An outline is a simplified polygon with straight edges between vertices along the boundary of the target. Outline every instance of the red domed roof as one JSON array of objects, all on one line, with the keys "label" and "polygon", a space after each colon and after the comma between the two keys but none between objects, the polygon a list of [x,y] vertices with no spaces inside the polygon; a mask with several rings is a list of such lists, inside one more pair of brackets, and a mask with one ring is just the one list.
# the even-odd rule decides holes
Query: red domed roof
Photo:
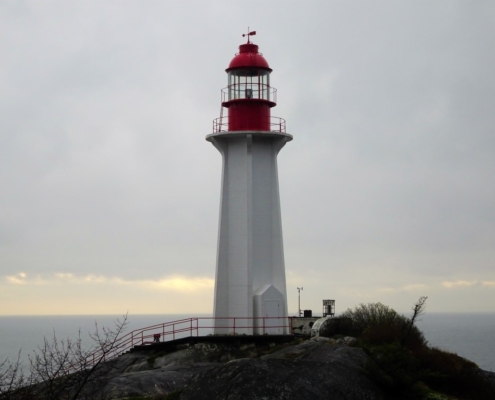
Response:
[{"label": "red domed roof", "polygon": [[227,71],[234,69],[250,67],[265,69],[272,71],[268,64],[268,63],[261,53],[258,53],[258,46],[252,43],[247,43],[239,46],[240,51],[232,60],[226,70]]}]

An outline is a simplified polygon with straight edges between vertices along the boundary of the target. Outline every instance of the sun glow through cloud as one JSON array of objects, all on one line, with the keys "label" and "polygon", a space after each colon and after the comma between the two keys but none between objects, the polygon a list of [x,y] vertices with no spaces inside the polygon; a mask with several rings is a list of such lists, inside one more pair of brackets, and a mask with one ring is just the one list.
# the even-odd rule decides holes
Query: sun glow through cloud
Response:
[{"label": "sun glow through cloud", "polygon": [[477,280],[473,280],[469,281],[465,280],[459,280],[455,281],[448,281],[442,282],[442,286],[447,288],[466,287],[470,287],[481,284],[485,284],[484,283]]},{"label": "sun glow through cloud", "polygon": [[423,291],[423,292],[429,289],[428,285],[417,283],[419,284],[410,284],[395,288],[391,287],[387,287],[379,289],[378,292],[390,293],[405,292],[419,292]]},{"label": "sun glow through cloud", "polygon": [[69,273],[56,273],[47,277],[36,276],[30,277],[25,273],[21,272],[17,274],[4,277],[4,283],[12,285],[51,285],[49,286],[70,284],[77,285],[102,285],[125,286],[137,286],[148,289],[159,290],[170,290],[180,292],[192,292],[207,289],[209,290],[213,288],[214,280],[210,278],[202,277],[190,277],[178,275],[173,275],[155,280],[151,279],[137,280],[124,279],[119,277],[110,277],[91,275],[79,276]]},{"label": "sun glow through cloud", "polygon": [[[169,314],[180,313],[211,313],[214,280],[206,277],[193,277],[182,275],[172,275],[156,279],[125,279],[121,277],[109,277],[102,275],[77,275],[70,273],[61,272],[48,275],[31,275],[21,272],[16,274],[5,276],[0,281],[0,315],[22,315],[45,314],[49,315],[94,314],[120,314],[127,311],[142,314],[165,313]],[[43,298],[43,302],[34,301],[35,298]]]}]

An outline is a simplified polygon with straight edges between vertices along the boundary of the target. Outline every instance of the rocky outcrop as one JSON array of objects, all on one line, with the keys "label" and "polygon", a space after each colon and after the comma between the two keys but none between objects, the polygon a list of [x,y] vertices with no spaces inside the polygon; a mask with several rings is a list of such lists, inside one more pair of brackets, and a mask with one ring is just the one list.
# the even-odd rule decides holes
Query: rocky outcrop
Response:
[{"label": "rocky outcrop", "polygon": [[382,399],[383,395],[378,387],[367,377],[364,367],[367,357],[362,349],[338,345],[333,341],[314,340],[305,342],[299,345],[286,347],[272,354],[256,359],[247,359],[235,360],[202,372],[193,377],[180,396],[181,400],[206,399],[227,399],[231,400],[250,399],[280,399],[284,400],[301,399],[347,399],[351,400],[366,399]]},{"label": "rocky outcrop", "polygon": [[167,353],[163,352],[135,352],[126,354],[108,363],[109,372],[106,374],[108,378],[102,390],[106,399],[121,399],[132,396],[166,394],[183,387],[196,374],[240,356],[248,356],[252,353],[250,345],[240,348],[230,345],[206,343],[198,343],[191,346],[184,345],[175,350]]},{"label": "rocky outcrop", "polygon": [[237,346],[214,343],[200,343],[165,354],[127,354],[113,361],[112,371],[103,390],[107,399],[121,399],[137,395],[146,396],[165,394],[182,389],[179,399],[254,399],[326,399],[330,397],[334,399],[379,399],[383,397],[377,386],[367,377],[364,367],[367,359],[365,353],[361,349],[348,346],[327,338],[315,338],[298,344],[258,346],[254,343]]},{"label": "rocky outcrop", "polygon": [[189,365],[177,365],[154,369],[134,372],[127,372],[114,377],[109,380],[104,389],[104,399],[122,399],[134,396],[153,396],[159,394],[164,395],[174,391],[186,385],[193,376],[205,370],[212,368],[214,365],[207,363],[200,363]]},{"label": "rocky outcrop", "polygon": [[[394,385],[395,375],[389,371],[370,359],[363,349],[355,347],[356,338],[338,335],[335,339],[319,336],[309,339],[295,338],[289,343],[290,337],[285,336],[278,341],[269,336],[249,337],[216,337],[194,338],[188,343],[142,348],[101,365],[97,374],[102,378],[93,381],[81,398],[88,399],[128,399],[135,397],[146,399],[162,399],[174,391],[173,398],[185,400],[199,399],[203,400],[278,399],[284,400],[299,399],[350,399],[383,399],[385,389],[387,398],[404,398],[403,394],[413,389],[421,389],[414,398],[426,398],[425,386],[406,386],[399,390]],[[473,387],[473,393],[493,393],[488,386],[495,386],[495,373],[478,370],[484,379],[480,380],[483,387]],[[468,398],[493,399],[492,395],[476,396],[458,398]],[[398,375],[401,380],[407,371],[400,370]],[[440,395],[433,391],[432,396]]]},{"label": "rocky outcrop", "polygon": [[133,396],[152,396],[158,394],[167,394],[186,385],[193,376],[201,372],[238,358],[257,357],[271,346],[257,346],[253,343],[233,345],[229,344],[203,342],[192,345],[182,345],[175,349],[167,352],[134,352],[123,355],[105,364],[101,373],[106,377],[102,390],[105,399],[122,399]]}]

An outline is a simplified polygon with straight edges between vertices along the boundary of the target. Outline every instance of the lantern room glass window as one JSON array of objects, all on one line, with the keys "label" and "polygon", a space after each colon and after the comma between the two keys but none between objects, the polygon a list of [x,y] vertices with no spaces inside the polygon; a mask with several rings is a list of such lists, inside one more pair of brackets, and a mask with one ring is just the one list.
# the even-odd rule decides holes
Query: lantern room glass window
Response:
[{"label": "lantern room glass window", "polygon": [[229,101],[237,99],[252,99],[250,98],[259,99],[270,100],[269,81],[270,72],[268,70],[256,69],[237,69],[228,72],[228,97]]}]

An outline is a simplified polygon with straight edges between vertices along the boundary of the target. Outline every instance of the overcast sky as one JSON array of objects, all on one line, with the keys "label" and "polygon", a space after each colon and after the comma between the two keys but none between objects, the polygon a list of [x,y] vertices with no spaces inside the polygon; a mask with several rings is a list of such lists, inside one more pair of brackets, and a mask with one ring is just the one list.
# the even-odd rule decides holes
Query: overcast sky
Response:
[{"label": "overcast sky", "polygon": [[220,89],[228,84],[225,70],[241,43],[248,26],[258,34],[253,38],[273,69],[271,84],[278,89],[278,103],[271,114],[287,119],[287,131],[295,137],[278,155],[289,311],[297,312],[297,287],[303,287],[301,306],[321,313],[321,299],[336,299],[337,313],[362,302],[382,302],[400,311],[407,311],[420,295],[428,296],[427,311],[495,311],[495,2],[491,1],[113,1],[0,1],[0,314],[69,314],[208,313],[212,311],[220,194],[221,154],[204,139],[220,111]]}]

